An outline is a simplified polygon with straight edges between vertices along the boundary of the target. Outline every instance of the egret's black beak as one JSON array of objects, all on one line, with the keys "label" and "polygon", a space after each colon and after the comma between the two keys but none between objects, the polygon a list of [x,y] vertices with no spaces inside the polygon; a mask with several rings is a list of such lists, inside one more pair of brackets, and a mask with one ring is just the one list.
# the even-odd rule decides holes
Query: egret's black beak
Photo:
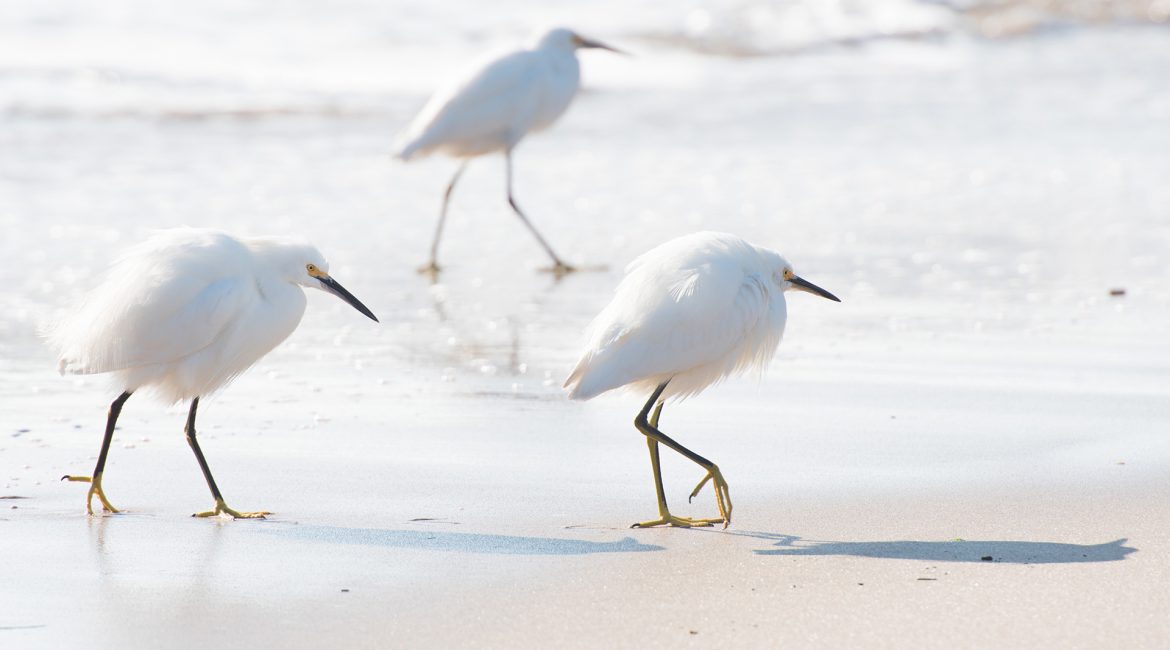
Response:
[{"label": "egret's black beak", "polygon": [[803,291],[837,302],[841,302],[840,299],[828,291],[813,284],[797,276],[792,276],[789,281],[795,289]]},{"label": "egret's black beak", "polygon": [[379,322],[376,316],[359,300],[354,296],[339,283],[330,276],[317,277],[324,290],[337,296],[363,314],[376,322]]},{"label": "egret's black beak", "polygon": [[577,37],[577,41],[578,47],[588,49],[602,49],[623,55],[629,55],[629,53],[618,49],[597,41],[578,36]]}]

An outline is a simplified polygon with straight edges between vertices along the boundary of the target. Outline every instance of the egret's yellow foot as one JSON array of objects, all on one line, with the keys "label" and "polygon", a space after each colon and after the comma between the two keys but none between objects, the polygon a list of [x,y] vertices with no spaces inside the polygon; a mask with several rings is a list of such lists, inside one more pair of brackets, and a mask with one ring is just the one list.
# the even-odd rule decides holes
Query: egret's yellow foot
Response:
[{"label": "egret's yellow foot", "polygon": [[577,268],[559,261],[557,261],[553,266],[540,268],[540,271],[550,273],[559,278],[563,277],[578,270]]},{"label": "egret's yellow foot", "polygon": [[240,512],[228,507],[222,499],[217,499],[213,510],[196,513],[191,516],[201,518],[217,516],[223,514],[229,515],[234,519],[264,519],[267,514],[273,514],[267,511],[247,512]]},{"label": "egret's yellow foot", "polygon": [[428,275],[433,277],[438,275],[441,269],[434,260],[417,268],[417,273],[424,275]]},{"label": "egret's yellow foot", "polygon": [[87,494],[87,513],[93,516],[92,500],[94,496],[97,496],[102,504],[104,512],[116,513],[119,512],[107,499],[102,488],[101,479],[101,474],[98,474],[93,478],[86,476],[75,476],[67,475],[63,476],[61,480],[90,483],[91,486]]},{"label": "egret's yellow foot", "polygon": [[712,465],[707,474],[698,484],[689,497],[688,501],[693,499],[710,480],[714,483],[717,505],[721,518],[713,521],[723,523],[725,528],[730,524],[732,505],[730,498],[728,485],[717,466]]},{"label": "egret's yellow foot", "polygon": [[708,527],[720,523],[724,523],[724,519],[697,519],[677,517],[667,513],[656,520],[636,523],[631,526],[631,528],[644,528],[668,525],[675,527]]}]

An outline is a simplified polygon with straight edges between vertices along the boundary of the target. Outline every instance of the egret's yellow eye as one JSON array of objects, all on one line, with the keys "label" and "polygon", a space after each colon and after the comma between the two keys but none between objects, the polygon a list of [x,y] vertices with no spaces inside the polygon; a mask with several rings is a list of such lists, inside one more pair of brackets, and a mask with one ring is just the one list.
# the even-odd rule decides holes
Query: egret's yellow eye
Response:
[{"label": "egret's yellow eye", "polygon": [[784,269],[783,276],[784,280],[789,281],[794,277],[794,272],[790,269]]},{"label": "egret's yellow eye", "polygon": [[320,277],[322,274],[316,265],[310,263],[306,265],[307,273],[312,277]]}]

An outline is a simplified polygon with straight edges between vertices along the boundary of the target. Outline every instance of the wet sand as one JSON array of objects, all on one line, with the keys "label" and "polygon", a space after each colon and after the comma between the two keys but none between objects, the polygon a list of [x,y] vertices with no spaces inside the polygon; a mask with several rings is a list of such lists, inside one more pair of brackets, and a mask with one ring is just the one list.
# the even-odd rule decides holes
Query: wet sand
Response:
[{"label": "wet sand", "polygon": [[[981,352],[976,363],[967,345],[936,345],[929,363],[892,378],[880,352],[839,352],[807,342],[801,358],[782,360],[760,387],[739,380],[664,412],[664,429],[720,463],[731,484],[735,510],[731,528],[631,530],[625,526],[655,513],[645,445],[630,425],[638,401],[621,395],[584,404],[564,403],[551,385],[511,394],[486,393],[475,381],[419,382],[410,395],[387,395],[381,385],[292,360],[271,360],[203,409],[203,445],[231,505],[275,512],[268,521],[208,521],[188,517],[211,502],[181,434],[182,411],[129,401],[107,471],[106,493],[125,514],[90,518],[81,511],[85,486],[54,481],[62,473],[88,471],[100,436],[101,391],[94,387],[16,388],[26,421],[42,424],[4,442],[5,475],[3,526],[3,634],[17,647],[50,647],[86,636],[99,648],[162,642],[178,647],[281,645],[427,646],[772,645],[903,647],[1058,645],[1152,647],[1169,636],[1165,582],[1170,575],[1166,470],[1170,463],[1165,396],[1116,383],[1117,360],[1070,363],[1065,374],[1098,379],[1075,387],[1048,373],[1057,359],[1027,359],[1026,346]],[[686,462],[669,456],[664,466],[672,507],[683,516],[714,515],[709,491],[687,504],[684,497],[700,473]],[[979,380],[984,365],[1011,369],[1012,382]],[[1165,355],[1157,345],[1133,354]]]}]

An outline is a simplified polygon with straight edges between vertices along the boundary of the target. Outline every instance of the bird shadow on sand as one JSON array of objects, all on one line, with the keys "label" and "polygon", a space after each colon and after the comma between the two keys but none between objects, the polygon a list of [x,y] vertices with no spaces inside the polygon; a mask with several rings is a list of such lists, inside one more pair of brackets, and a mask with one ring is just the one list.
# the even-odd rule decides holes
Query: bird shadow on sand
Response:
[{"label": "bird shadow on sand", "polygon": [[1125,538],[1099,544],[1079,544],[1052,542],[985,540],[916,541],[912,540],[850,542],[805,540],[797,536],[761,532],[737,531],[733,534],[763,539],[776,540],[773,548],[753,550],[753,554],[761,556],[846,556],[870,558],[920,560],[939,562],[956,562],[1026,564],[1090,563],[1120,561],[1138,549],[1124,546]]},{"label": "bird shadow on sand", "polygon": [[302,525],[268,533],[288,539],[315,541],[334,544],[349,544],[446,552],[503,555],[538,555],[553,556],[582,555],[600,553],[632,553],[662,551],[664,547],[640,543],[630,536],[614,542],[598,542],[586,540],[439,531],[331,527]]}]

